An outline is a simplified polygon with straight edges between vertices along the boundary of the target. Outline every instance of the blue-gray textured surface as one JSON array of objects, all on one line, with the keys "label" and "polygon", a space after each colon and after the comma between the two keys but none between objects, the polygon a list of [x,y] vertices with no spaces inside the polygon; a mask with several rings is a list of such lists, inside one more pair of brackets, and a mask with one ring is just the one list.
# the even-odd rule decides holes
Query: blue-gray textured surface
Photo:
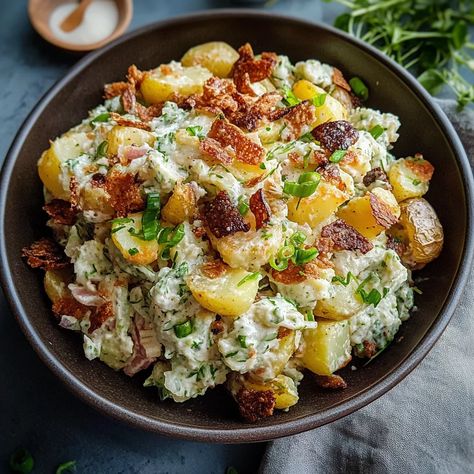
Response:
[{"label": "blue-gray textured surface", "polygon": [[[257,470],[264,444],[234,446],[214,445],[173,440],[134,430],[99,414],[72,396],[39,360],[22,335],[2,295],[0,295],[0,346],[2,350],[0,361],[1,386],[0,393],[0,473],[8,472],[8,455],[18,446],[26,446],[35,456],[38,473],[50,473],[63,460],[77,459],[78,473],[97,474],[140,473],[224,473],[226,466],[234,465],[240,474]],[[0,153],[0,161],[3,159],[14,136],[27,114],[42,95],[77,59],[46,44],[31,30],[26,13],[26,0],[0,0]],[[180,13],[214,7],[226,7],[245,2],[192,0],[172,0],[167,2],[155,0],[136,0],[134,17],[130,29]],[[332,21],[336,6],[321,4],[319,0],[279,0],[267,9],[298,15],[308,19]]]}]

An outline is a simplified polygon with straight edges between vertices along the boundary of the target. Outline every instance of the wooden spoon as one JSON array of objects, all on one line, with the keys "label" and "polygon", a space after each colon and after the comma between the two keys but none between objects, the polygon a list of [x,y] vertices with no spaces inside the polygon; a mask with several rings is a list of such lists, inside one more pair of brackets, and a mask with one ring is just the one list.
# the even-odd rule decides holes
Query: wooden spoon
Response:
[{"label": "wooden spoon", "polygon": [[60,27],[64,32],[69,32],[75,29],[82,23],[85,11],[89,5],[93,0],[81,0],[81,1],[77,8],[74,10],[61,22]]}]

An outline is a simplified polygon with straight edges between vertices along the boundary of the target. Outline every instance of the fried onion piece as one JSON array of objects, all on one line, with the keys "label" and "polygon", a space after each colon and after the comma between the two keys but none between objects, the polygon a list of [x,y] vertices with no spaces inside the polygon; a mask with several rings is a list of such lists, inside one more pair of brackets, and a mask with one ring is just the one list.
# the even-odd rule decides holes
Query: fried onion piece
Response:
[{"label": "fried onion piece", "polygon": [[63,248],[53,240],[48,238],[41,238],[41,239],[22,249],[22,256],[26,258],[29,266],[33,268],[40,268],[44,270],[58,270],[66,267],[71,263],[64,253]]},{"label": "fried onion piece", "polygon": [[250,198],[249,203],[250,211],[254,214],[256,222],[256,226],[257,230],[261,228],[268,223],[271,217],[271,211],[269,206],[266,200],[262,189],[258,189]]},{"label": "fried onion piece", "polygon": [[258,165],[264,158],[266,153],[263,147],[249,138],[236,126],[223,119],[216,119],[213,123],[209,132],[208,137],[213,139],[220,143],[222,147],[229,147],[234,151],[237,160],[247,164]]},{"label": "fried onion piece", "polygon": [[106,177],[105,188],[110,197],[110,204],[119,217],[123,217],[132,212],[143,210],[145,206],[144,200],[140,192],[139,186],[137,184],[133,175],[129,173],[122,173],[116,170],[112,170],[112,172]]},{"label": "fried onion piece", "polygon": [[240,231],[247,232],[250,230],[250,226],[244,222],[242,217],[238,210],[233,204],[228,195],[225,191],[220,191],[213,200],[205,204],[204,211],[204,216],[208,226],[213,235],[218,238],[233,234]]},{"label": "fried onion piece", "polygon": [[241,388],[235,397],[238,405],[241,416],[246,420],[250,422],[254,422],[260,419],[273,415],[275,404],[275,396],[271,390],[261,391],[257,391],[244,388]]},{"label": "fried onion piece", "polygon": [[65,225],[73,225],[76,220],[77,210],[71,206],[70,202],[64,200],[58,199],[53,199],[42,207],[51,218],[52,218],[55,223]]},{"label": "fried onion piece", "polygon": [[355,229],[341,219],[339,219],[334,222],[323,227],[321,231],[321,237],[326,238],[330,238],[332,242],[332,249],[337,250],[357,250],[364,254],[373,249],[373,244]]}]

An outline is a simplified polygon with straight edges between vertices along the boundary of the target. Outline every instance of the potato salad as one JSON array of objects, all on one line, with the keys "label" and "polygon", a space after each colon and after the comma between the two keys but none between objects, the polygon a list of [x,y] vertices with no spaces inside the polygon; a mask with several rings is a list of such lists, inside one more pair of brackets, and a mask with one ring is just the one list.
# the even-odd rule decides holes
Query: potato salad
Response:
[{"label": "potato salad", "polygon": [[22,251],[30,267],[44,269],[44,288],[52,303],[52,313],[60,326],[80,334],[86,359],[99,360],[131,377],[142,372],[144,386],[157,391],[157,398],[183,402],[223,384],[244,419],[252,422],[297,404],[299,387],[305,374],[325,389],[344,389],[347,383],[338,371],[359,358],[372,359],[388,346],[414,306],[413,273],[440,255],[444,233],[435,211],[424,198],[435,168],[421,153],[396,158],[391,151],[398,138],[400,123],[395,115],[365,107],[371,91],[360,77],[345,78],[340,70],[313,58],[293,64],[288,57],[271,52],[254,53],[249,43],[236,50],[222,41],[194,46],[180,59],[144,72],[131,65],[125,80],[105,85],[104,100],[79,124],[51,142],[38,160],[38,172],[43,185],[49,234]]}]

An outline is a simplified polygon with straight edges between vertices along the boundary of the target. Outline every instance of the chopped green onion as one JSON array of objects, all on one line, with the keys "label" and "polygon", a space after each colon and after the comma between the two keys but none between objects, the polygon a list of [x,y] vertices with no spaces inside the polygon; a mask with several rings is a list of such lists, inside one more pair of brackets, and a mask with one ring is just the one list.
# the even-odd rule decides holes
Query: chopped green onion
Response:
[{"label": "chopped green onion", "polygon": [[347,152],[347,150],[337,150],[333,152],[329,159],[330,162],[334,163],[338,163],[343,159]]},{"label": "chopped green onion", "polygon": [[344,286],[348,286],[350,282],[351,278],[352,279],[357,282],[356,278],[354,276],[351,272],[348,272],[345,279],[342,277],[337,275],[332,278],[332,282],[335,283],[339,283],[343,285]]},{"label": "chopped green onion", "polygon": [[238,351],[233,351],[235,352],[231,352],[224,355],[224,357],[232,357],[236,355],[237,353],[238,355]]},{"label": "chopped green onion", "polygon": [[303,232],[299,231],[296,231],[290,238],[290,242],[296,246],[300,246],[301,245],[305,242],[306,238],[306,236]]},{"label": "chopped green onion", "polygon": [[287,260],[291,258],[295,253],[296,249],[295,250],[295,246],[290,244],[291,245],[286,245],[280,248],[277,254],[277,256],[280,261],[283,260]]},{"label": "chopped green onion", "polygon": [[282,271],[286,269],[288,266],[288,260],[276,260],[276,258],[274,257],[272,257],[269,262],[270,266],[274,269],[278,271]]},{"label": "chopped green onion", "polygon": [[96,158],[100,158],[106,156],[107,151],[108,147],[108,141],[104,140],[106,141],[103,141],[98,145],[96,153]]},{"label": "chopped green onion", "polygon": [[130,248],[129,250],[128,248],[128,253],[132,256],[133,256],[139,253],[139,250],[136,248]]},{"label": "chopped green onion", "polygon": [[246,202],[244,197],[243,196],[239,196],[238,200],[238,204],[237,208],[239,212],[242,216],[245,216],[249,210],[249,204]]},{"label": "chopped green onion", "polygon": [[290,181],[285,181],[283,191],[285,193],[293,196],[302,198],[311,196],[316,190],[319,184],[321,177],[319,173],[315,172],[305,172],[300,175],[297,183]]},{"label": "chopped green onion", "polygon": [[265,163],[261,162],[263,163],[260,163],[259,168],[265,170],[266,168],[266,167]]},{"label": "chopped green onion", "polygon": [[413,185],[418,186],[420,183],[421,185],[421,180],[417,179],[415,179],[412,181]]},{"label": "chopped green onion", "polygon": [[9,462],[10,469],[16,473],[27,474],[33,471],[34,465],[34,460],[30,452],[23,448],[19,448],[11,454]]},{"label": "chopped green onion", "polygon": [[76,470],[76,461],[70,461],[63,463],[57,467],[56,472],[56,474],[62,474],[70,472],[75,472]]},{"label": "chopped green onion", "polygon": [[390,289],[386,287],[384,287],[383,290],[382,298],[383,298],[389,293]]},{"label": "chopped green onion", "polygon": [[375,139],[379,138],[385,131],[385,130],[382,126],[378,125],[373,126],[369,132],[372,136]]},{"label": "chopped green onion", "polygon": [[259,272],[255,272],[247,275],[243,278],[237,283],[237,287],[239,287],[250,281],[252,281],[260,277],[261,276]]},{"label": "chopped green onion", "polygon": [[314,315],[312,311],[310,310],[309,309],[306,313],[306,320],[309,321],[315,321]]},{"label": "chopped green onion", "polygon": [[96,123],[109,121],[110,117],[110,113],[106,112],[98,115],[91,120],[90,123],[93,129],[95,127]]},{"label": "chopped green onion", "polygon": [[324,94],[320,94],[314,97],[313,96],[312,102],[314,106],[319,107],[320,107],[325,104],[326,99],[327,95],[325,92]]},{"label": "chopped green onion", "polygon": [[286,105],[290,106],[294,106],[300,103],[301,101],[296,96],[291,89],[287,88],[284,91],[285,97],[284,95],[283,101]]},{"label": "chopped green onion", "polygon": [[352,89],[356,96],[363,100],[367,100],[369,96],[369,91],[367,87],[363,81],[359,78],[358,77],[354,77],[349,80],[349,83]]},{"label": "chopped green onion", "polygon": [[160,208],[160,197],[159,193],[152,192],[147,194],[147,202],[146,209],[143,214],[142,219],[142,225],[143,239],[147,241],[153,240],[157,238],[159,228],[159,224],[157,220],[158,215]]},{"label": "chopped green onion", "polygon": [[186,128],[186,132],[187,131],[189,135],[198,137],[200,139],[204,138],[203,134],[201,133],[202,131],[202,126],[198,125],[196,126],[191,126]]},{"label": "chopped green onion", "polygon": [[318,249],[314,248],[304,249],[299,248],[301,249],[296,249],[296,251],[293,257],[292,258],[293,263],[296,265],[302,265],[307,263],[314,259],[319,253]]},{"label": "chopped green onion", "polygon": [[186,322],[178,324],[173,327],[175,335],[179,338],[183,338],[187,336],[193,332],[193,326],[191,320],[187,320]]},{"label": "chopped green onion", "polygon": [[247,348],[246,341],[246,336],[242,335],[236,336],[239,343],[242,348]]}]

